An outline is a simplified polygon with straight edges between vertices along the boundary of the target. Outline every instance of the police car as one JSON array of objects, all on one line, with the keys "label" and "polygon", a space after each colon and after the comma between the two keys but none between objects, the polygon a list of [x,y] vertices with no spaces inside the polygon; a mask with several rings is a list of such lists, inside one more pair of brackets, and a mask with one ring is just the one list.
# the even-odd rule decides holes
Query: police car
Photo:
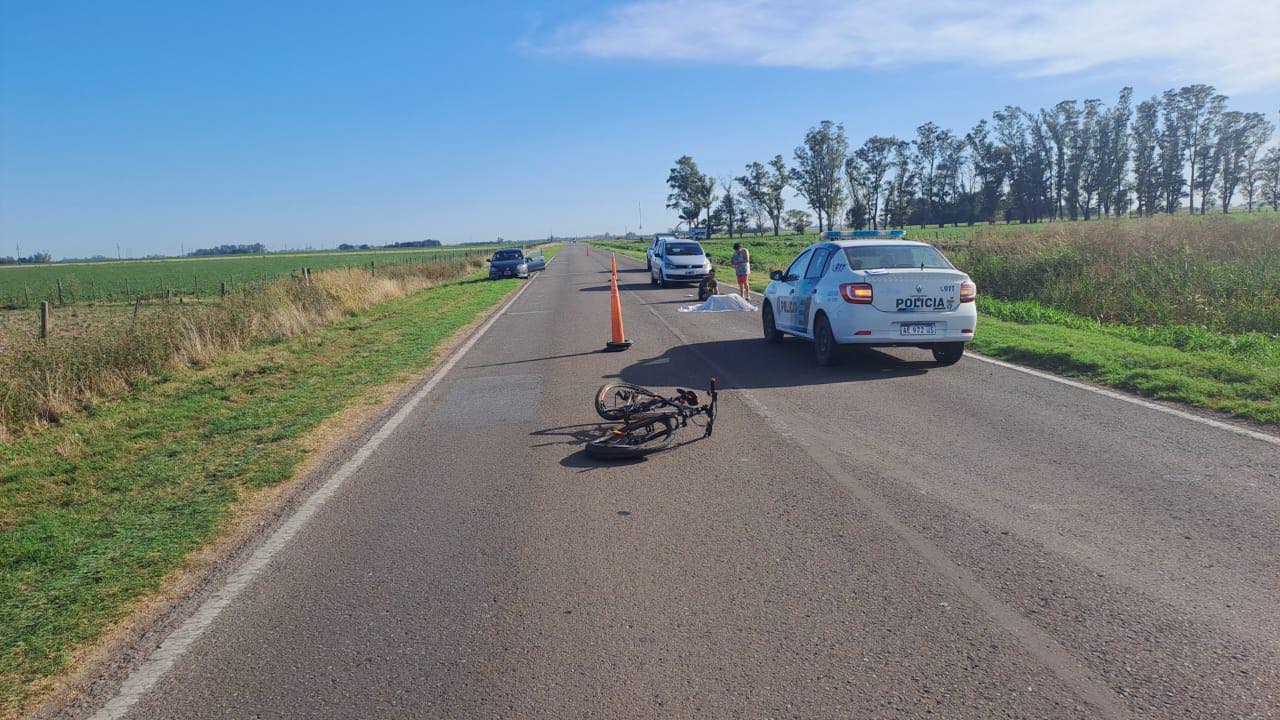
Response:
[{"label": "police car", "polygon": [[785,271],[774,270],[765,292],[761,312],[765,341],[774,343],[787,333],[813,340],[817,363],[828,366],[835,358],[836,345],[889,346],[910,346],[930,349],[939,365],[951,365],[959,361],[976,328],[976,286],[968,276],[954,267],[939,250],[926,243],[907,241],[903,230],[887,231],[824,232],[822,241],[811,245],[798,255]]}]

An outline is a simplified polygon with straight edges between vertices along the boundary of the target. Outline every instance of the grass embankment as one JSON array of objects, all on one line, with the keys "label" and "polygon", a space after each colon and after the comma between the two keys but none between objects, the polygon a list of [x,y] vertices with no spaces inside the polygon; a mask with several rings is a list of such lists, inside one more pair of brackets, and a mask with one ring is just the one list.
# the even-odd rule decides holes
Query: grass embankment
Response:
[{"label": "grass embankment", "polygon": [[73,661],[76,651],[129,613],[141,597],[160,588],[167,576],[182,568],[190,553],[214,540],[241,502],[251,501],[257,491],[290,478],[309,449],[312,430],[348,406],[380,397],[378,390],[387,383],[408,378],[431,364],[441,343],[519,286],[515,280],[489,282],[473,271],[465,277],[382,302],[290,338],[275,333],[195,367],[180,362],[167,365],[163,375],[135,378],[131,393],[64,416],[58,425],[32,431],[0,447],[0,714],[11,714],[51,687],[52,679]]},{"label": "grass embankment", "polygon": [[1103,323],[1028,301],[1015,302],[980,297],[980,322],[972,347],[981,353],[1114,387],[1157,400],[1175,401],[1263,423],[1280,424],[1280,340],[1260,333],[1244,334],[1215,333],[1198,326],[1137,326]]}]

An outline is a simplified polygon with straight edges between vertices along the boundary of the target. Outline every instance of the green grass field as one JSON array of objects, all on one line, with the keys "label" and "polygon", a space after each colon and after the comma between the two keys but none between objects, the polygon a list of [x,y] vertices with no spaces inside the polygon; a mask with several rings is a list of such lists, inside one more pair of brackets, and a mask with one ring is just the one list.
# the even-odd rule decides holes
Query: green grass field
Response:
[{"label": "green grass field", "polygon": [[514,291],[521,281],[487,281],[482,272],[375,306],[332,325],[288,340],[261,341],[197,368],[177,368],[169,376],[139,383],[124,397],[94,404],[91,412],[69,416],[60,424],[0,444],[0,616],[0,715],[14,714],[69,665],[76,649],[128,614],[136,599],[157,589],[168,574],[182,567],[190,552],[214,539],[236,504],[259,489],[289,479],[308,450],[308,433],[345,407],[379,398],[378,389],[387,383],[408,378],[433,363],[442,342]]},{"label": "green grass field", "polygon": [[169,290],[184,296],[215,296],[224,281],[231,289],[287,275],[304,267],[316,270],[332,268],[413,263],[466,256],[487,257],[498,245],[479,247],[449,247],[394,250],[344,251],[222,256],[16,266],[0,266],[0,308],[31,308],[43,300],[57,303],[57,282],[63,283],[63,303],[134,299],[138,297],[155,297]]}]

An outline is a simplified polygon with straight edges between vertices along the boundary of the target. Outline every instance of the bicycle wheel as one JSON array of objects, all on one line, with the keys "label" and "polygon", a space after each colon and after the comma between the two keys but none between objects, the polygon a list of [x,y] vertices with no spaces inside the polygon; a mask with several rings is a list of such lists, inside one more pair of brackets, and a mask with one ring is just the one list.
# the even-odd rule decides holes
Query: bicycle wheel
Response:
[{"label": "bicycle wheel", "polygon": [[649,410],[657,405],[658,396],[648,389],[635,385],[623,383],[610,383],[600,387],[595,396],[595,406],[597,414],[604,419],[613,421],[626,419],[635,413]]},{"label": "bicycle wheel", "polygon": [[673,440],[677,423],[669,416],[661,415],[626,424],[618,428],[612,428],[600,437],[587,443],[585,447],[586,453],[591,457],[610,460],[638,458],[667,448]]}]

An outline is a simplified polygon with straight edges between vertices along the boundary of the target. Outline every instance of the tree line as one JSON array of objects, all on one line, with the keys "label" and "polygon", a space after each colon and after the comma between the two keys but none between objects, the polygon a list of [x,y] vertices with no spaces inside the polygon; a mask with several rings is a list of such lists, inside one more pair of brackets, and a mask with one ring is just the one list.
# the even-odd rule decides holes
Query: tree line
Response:
[{"label": "tree line", "polygon": [[1276,127],[1261,113],[1229,110],[1227,97],[1208,85],[1196,84],[1166,91],[1132,106],[1132,88],[1124,88],[1109,108],[1098,99],[1068,100],[1035,111],[1007,105],[962,134],[928,122],[918,127],[913,138],[873,136],[852,150],[843,126],[827,120],[808,130],[789,167],[781,154],[766,163],[748,162],[742,175],[717,179],[702,173],[691,156],[680,157],[668,175],[668,208],[678,211],[681,222],[731,234],[771,226],[775,235],[784,227],[802,232],[813,222],[807,211],[785,208],[784,190],[791,187],[816,217],[819,232],[842,224],[856,229],[1008,221],[1026,223],[1182,212],[1205,213],[1214,208],[1228,213],[1237,202],[1251,211],[1265,204],[1280,211],[1280,147],[1266,148]]}]

